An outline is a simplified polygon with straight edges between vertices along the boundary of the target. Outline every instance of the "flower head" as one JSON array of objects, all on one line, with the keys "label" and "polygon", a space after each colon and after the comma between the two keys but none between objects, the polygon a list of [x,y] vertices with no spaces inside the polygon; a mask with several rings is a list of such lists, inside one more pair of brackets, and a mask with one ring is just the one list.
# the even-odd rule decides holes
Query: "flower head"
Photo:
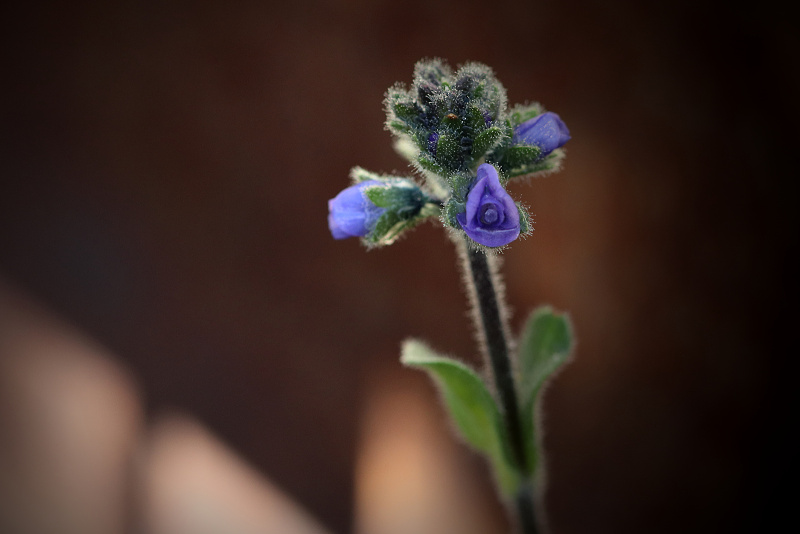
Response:
[{"label": "flower head", "polygon": [[364,188],[383,184],[375,180],[367,180],[346,188],[328,202],[329,211],[328,222],[332,236],[336,239],[342,239],[350,237],[363,237],[373,230],[379,218],[387,210],[373,204],[364,193]]},{"label": "flower head", "polygon": [[540,158],[546,156],[554,150],[561,147],[571,138],[568,128],[556,113],[549,112],[545,112],[518,125],[514,130],[513,142],[517,143],[521,142],[537,146],[542,150]]},{"label": "flower head", "polygon": [[516,239],[520,233],[520,216],[517,206],[500,183],[497,171],[491,164],[481,164],[477,170],[477,178],[466,198],[466,212],[457,214],[456,219],[463,229],[472,240],[487,247],[498,247],[506,245]]}]

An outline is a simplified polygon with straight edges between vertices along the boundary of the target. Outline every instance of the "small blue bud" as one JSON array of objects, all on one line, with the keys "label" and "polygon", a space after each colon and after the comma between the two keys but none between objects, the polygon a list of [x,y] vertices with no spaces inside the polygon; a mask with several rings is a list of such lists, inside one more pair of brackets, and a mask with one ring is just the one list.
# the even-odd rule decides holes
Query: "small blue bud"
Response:
[{"label": "small blue bud", "polygon": [[428,151],[435,157],[436,153],[437,145],[439,137],[439,132],[432,132],[429,136],[427,142]]},{"label": "small blue bud", "polygon": [[350,237],[361,237],[366,235],[374,229],[378,219],[386,210],[375,205],[364,195],[364,188],[383,184],[377,180],[367,180],[346,188],[328,202],[329,209],[328,222],[332,236],[336,239],[342,239]]},{"label": "small blue bud", "polygon": [[496,169],[491,164],[481,164],[477,170],[477,178],[466,198],[466,212],[457,214],[456,219],[463,229],[472,240],[488,247],[498,247],[506,245],[516,239],[520,233],[520,218],[517,206],[499,182],[499,177]]},{"label": "small blue bud", "polygon": [[571,137],[567,127],[557,114],[550,112],[546,112],[518,125],[514,130],[513,142],[516,143],[524,142],[530,145],[537,145],[542,151],[540,157],[544,157],[556,149],[564,145]]}]

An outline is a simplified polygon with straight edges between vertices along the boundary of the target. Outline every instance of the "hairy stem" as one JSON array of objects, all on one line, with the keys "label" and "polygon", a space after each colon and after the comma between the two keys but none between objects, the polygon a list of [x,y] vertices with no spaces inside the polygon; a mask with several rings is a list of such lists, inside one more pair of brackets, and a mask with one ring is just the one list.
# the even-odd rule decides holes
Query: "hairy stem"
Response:
[{"label": "hairy stem", "polygon": [[[472,297],[480,324],[479,332],[487,353],[500,403],[514,461],[519,472],[525,477],[529,476],[530,470],[525,453],[525,443],[522,428],[512,365],[506,335],[506,328],[497,289],[489,259],[483,251],[465,248],[464,253],[469,270],[466,278],[472,289]],[[522,485],[514,500],[523,534],[536,534],[537,530],[530,484],[526,481]]]},{"label": "hairy stem", "polygon": [[534,506],[532,490],[530,483],[523,483],[515,496],[515,505],[517,509],[521,529],[524,534],[537,534],[538,530]]}]

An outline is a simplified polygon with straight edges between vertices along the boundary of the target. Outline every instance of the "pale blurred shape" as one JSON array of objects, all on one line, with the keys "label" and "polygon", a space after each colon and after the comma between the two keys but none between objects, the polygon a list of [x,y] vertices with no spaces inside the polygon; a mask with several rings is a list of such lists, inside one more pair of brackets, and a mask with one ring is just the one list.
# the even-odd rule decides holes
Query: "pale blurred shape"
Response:
[{"label": "pale blurred shape", "polygon": [[246,464],[206,430],[187,418],[173,415],[164,417],[156,423],[144,445],[141,458],[141,488],[143,531],[149,534],[325,534],[326,530],[278,489]]},{"label": "pale blurred shape", "polygon": [[60,323],[0,280],[0,532],[19,534],[110,534],[126,532],[129,479],[134,442],[141,425],[141,414],[136,392],[129,377],[104,350],[72,329]]},{"label": "pale blurred shape", "polygon": [[482,482],[465,461],[466,455],[473,454],[462,449],[441,413],[442,408],[430,393],[434,385],[411,379],[412,370],[401,368],[398,363],[397,373],[376,377],[370,386],[366,404],[356,470],[356,534],[483,534],[508,530],[508,526],[498,520],[495,506],[493,514],[491,493],[481,493],[478,488]]}]

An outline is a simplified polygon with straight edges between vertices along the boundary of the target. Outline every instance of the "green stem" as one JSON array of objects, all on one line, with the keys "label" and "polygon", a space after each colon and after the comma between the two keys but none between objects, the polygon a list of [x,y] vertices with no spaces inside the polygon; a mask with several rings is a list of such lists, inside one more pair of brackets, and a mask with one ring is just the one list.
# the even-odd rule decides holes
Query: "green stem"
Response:
[{"label": "green stem", "polygon": [[[467,244],[465,253],[469,270],[468,280],[473,288],[473,297],[480,319],[480,332],[487,351],[497,392],[500,402],[514,463],[522,476],[528,477],[530,470],[525,452],[525,445],[513,372],[506,336],[506,328],[501,310],[493,274],[487,255],[483,251],[470,249]],[[524,480],[515,498],[515,503],[519,517],[520,525],[524,534],[536,534],[537,530],[531,491],[529,483]]]}]

